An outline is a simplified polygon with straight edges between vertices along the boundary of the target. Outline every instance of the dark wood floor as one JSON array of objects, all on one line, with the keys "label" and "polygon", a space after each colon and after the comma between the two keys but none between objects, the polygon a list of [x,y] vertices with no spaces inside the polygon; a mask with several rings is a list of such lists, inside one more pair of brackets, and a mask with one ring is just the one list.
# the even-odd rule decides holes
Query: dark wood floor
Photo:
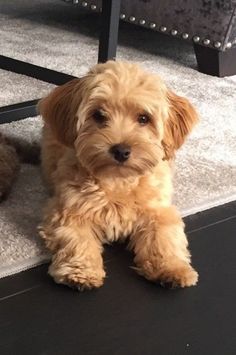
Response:
[{"label": "dark wood floor", "polygon": [[181,290],[167,290],[146,281],[140,277],[131,269],[132,257],[120,244],[107,248],[105,258],[108,275],[105,285],[100,290],[80,293],[55,284],[47,275],[46,265],[0,280],[0,355],[61,355],[84,354],[105,355],[181,355],[185,354],[198,355],[236,355],[236,202],[212,210],[189,217],[186,220],[188,234],[193,257],[193,263],[200,274],[200,280],[197,287]]}]

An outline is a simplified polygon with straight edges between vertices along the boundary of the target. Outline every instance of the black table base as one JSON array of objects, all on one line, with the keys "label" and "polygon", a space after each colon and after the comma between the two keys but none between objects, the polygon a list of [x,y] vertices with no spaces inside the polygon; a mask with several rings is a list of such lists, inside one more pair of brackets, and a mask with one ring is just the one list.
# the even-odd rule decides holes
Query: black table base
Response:
[{"label": "black table base", "polygon": [[[115,59],[116,55],[117,42],[118,38],[119,17],[120,11],[120,0],[103,0],[102,7],[101,31],[99,41],[98,62],[105,62],[110,59]],[[61,85],[71,80],[76,77],[63,73],[59,72],[35,65],[11,58],[1,55],[0,56],[0,69],[6,70],[31,77],[39,80],[57,85]],[[37,115],[37,103],[39,99],[28,101],[6,106],[0,108],[0,123],[7,123],[18,120]]]}]

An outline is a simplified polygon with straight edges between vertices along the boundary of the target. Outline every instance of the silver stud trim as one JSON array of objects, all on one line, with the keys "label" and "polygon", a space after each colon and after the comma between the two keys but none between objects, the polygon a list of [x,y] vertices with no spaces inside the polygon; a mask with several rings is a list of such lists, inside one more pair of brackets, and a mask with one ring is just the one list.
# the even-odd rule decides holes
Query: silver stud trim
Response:
[{"label": "silver stud trim", "polygon": [[93,11],[97,9],[97,6],[94,4],[93,4],[89,7],[91,7],[91,11],[92,9]]},{"label": "silver stud trim", "polygon": [[83,1],[81,5],[84,7],[87,7],[88,3],[85,1]]},{"label": "silver stud trim", "polygon": [[207,46],[210,44],[210,40],[207,38],[206,37],[203,41],[203,44]]},{"label": "silver stud trim", "polygon": [[189,35],[188,33],[183,33],[182,36],[183,39],[188,39]]},{"label": "silver stud trim", "polygon": [[217,41],[214,43],[214,47],[216,48],[220,48],[221,46],[221,42]]},{"label": "silver stud trim", "polygon": [[[79,0],[73,0],[73,4],[78,4],[79,2]],[[67,0],[67,2],[68,2],[68,1]]]},{"label": "silver stud trim", "polygon": [[150,28],[154,29],[156,26],[156,24],[154,23],[150,23]]},{"label": "silver stud trim", "polygon": [[140,19],[139,24],[141,25],[143,25],[147,22],[143,19]]},{"label": "silver stud trim", "polygon": [[193,39],[194,42],[197,43],[200,41],[200,37],[198,36],[194,36]]},{"label": "silver stud trim", "polygon": [[133,16],[130,16],[129,18],[130,22],[133,22],[137,19]]},{"label": "silver stud trim", "polygon": [[176,36],[178,32],[176,29],[172,29],[171,31],[171,35]]},{"label": "silver stud trim", "polygon": [[126,18],[126,15],[122,13],[120,15],[120,19],[122,20]]},{"label": "silver stud trim", "polygon": [[226,45],[226,48],[229,49],[232,47],[232,43],[230,42],[229,41]]},{"label": "silver stud trim", "polygon": [[161,32],[166,32],[167,31],[167,27],[163,26],[161,26],[160,29]]}]

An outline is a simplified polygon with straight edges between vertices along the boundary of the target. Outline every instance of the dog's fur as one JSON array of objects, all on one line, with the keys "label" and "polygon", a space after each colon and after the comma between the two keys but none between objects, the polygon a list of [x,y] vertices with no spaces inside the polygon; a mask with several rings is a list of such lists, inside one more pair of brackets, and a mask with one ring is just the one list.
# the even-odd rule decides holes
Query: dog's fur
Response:
[{"label": "dog's fur", "polygon": [[40,156],[40,146],[36,142],[30,143],[20,137],[7,136],[0,133],[0,202],[6,199],[11,190],[14,180],[17,178],[21,163],[34,164],[38,164]]},{"label": "dog's fur", "polygon": [[7,138],[3,136],[4,135],[0,133],[0,202],[6,198],[10,191],[13,183],[18,173],[20,165],[20,162],[18,156],[14,147],[7,139]]},{"label": "dog's fur", "polygon": [[[190,255],[183,222],[177,210],[171,203],[172,188],[171,177],[171,167],[175,152],[182,144],[198,119],[196,111],[187,99],[178,96],[168,89],[158,76],[144,72],[140,67],[131,63],[110,61],[104,64],[98,64],[83,78],[74,80],[57,88],[39,103],[39,109],[45,121],[42,148],[42,166],[45,179],[53,192],[53,196],[48,203],[41,228],[41,234],[53,255],[49,272],[57,282],[83,288],[100,287],[103,283],[105,275],[102,257],[103,244],[125,239],[129,235],[129,246],[134,252],[137,272],[150,280],[182,287],[196,285],[199,274],[190,266]],[[131,147],[131,154],[128,160],[119,164],[110,153],[110,149],[113,145],[122,143]],[[151,120],[143,125],[138,122],[140,115],[145,115]]]}]

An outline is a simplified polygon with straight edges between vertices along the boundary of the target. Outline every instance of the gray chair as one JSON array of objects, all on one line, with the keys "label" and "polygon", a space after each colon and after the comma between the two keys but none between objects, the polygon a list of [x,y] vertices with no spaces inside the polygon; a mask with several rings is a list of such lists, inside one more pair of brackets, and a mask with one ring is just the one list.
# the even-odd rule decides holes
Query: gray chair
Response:
[{"label": "gray chair", "polygon": [[[236,74],[236,0],[127,0],[121,0],[121,5],[120,18],[125,21],[157,31],[167,35],[177,37],[193,43],[200,72],[221,77]],[[101,10],[102,4],[102,0],[66,0],[69,2],[79,5],[92,11],[97,11]]]}]

